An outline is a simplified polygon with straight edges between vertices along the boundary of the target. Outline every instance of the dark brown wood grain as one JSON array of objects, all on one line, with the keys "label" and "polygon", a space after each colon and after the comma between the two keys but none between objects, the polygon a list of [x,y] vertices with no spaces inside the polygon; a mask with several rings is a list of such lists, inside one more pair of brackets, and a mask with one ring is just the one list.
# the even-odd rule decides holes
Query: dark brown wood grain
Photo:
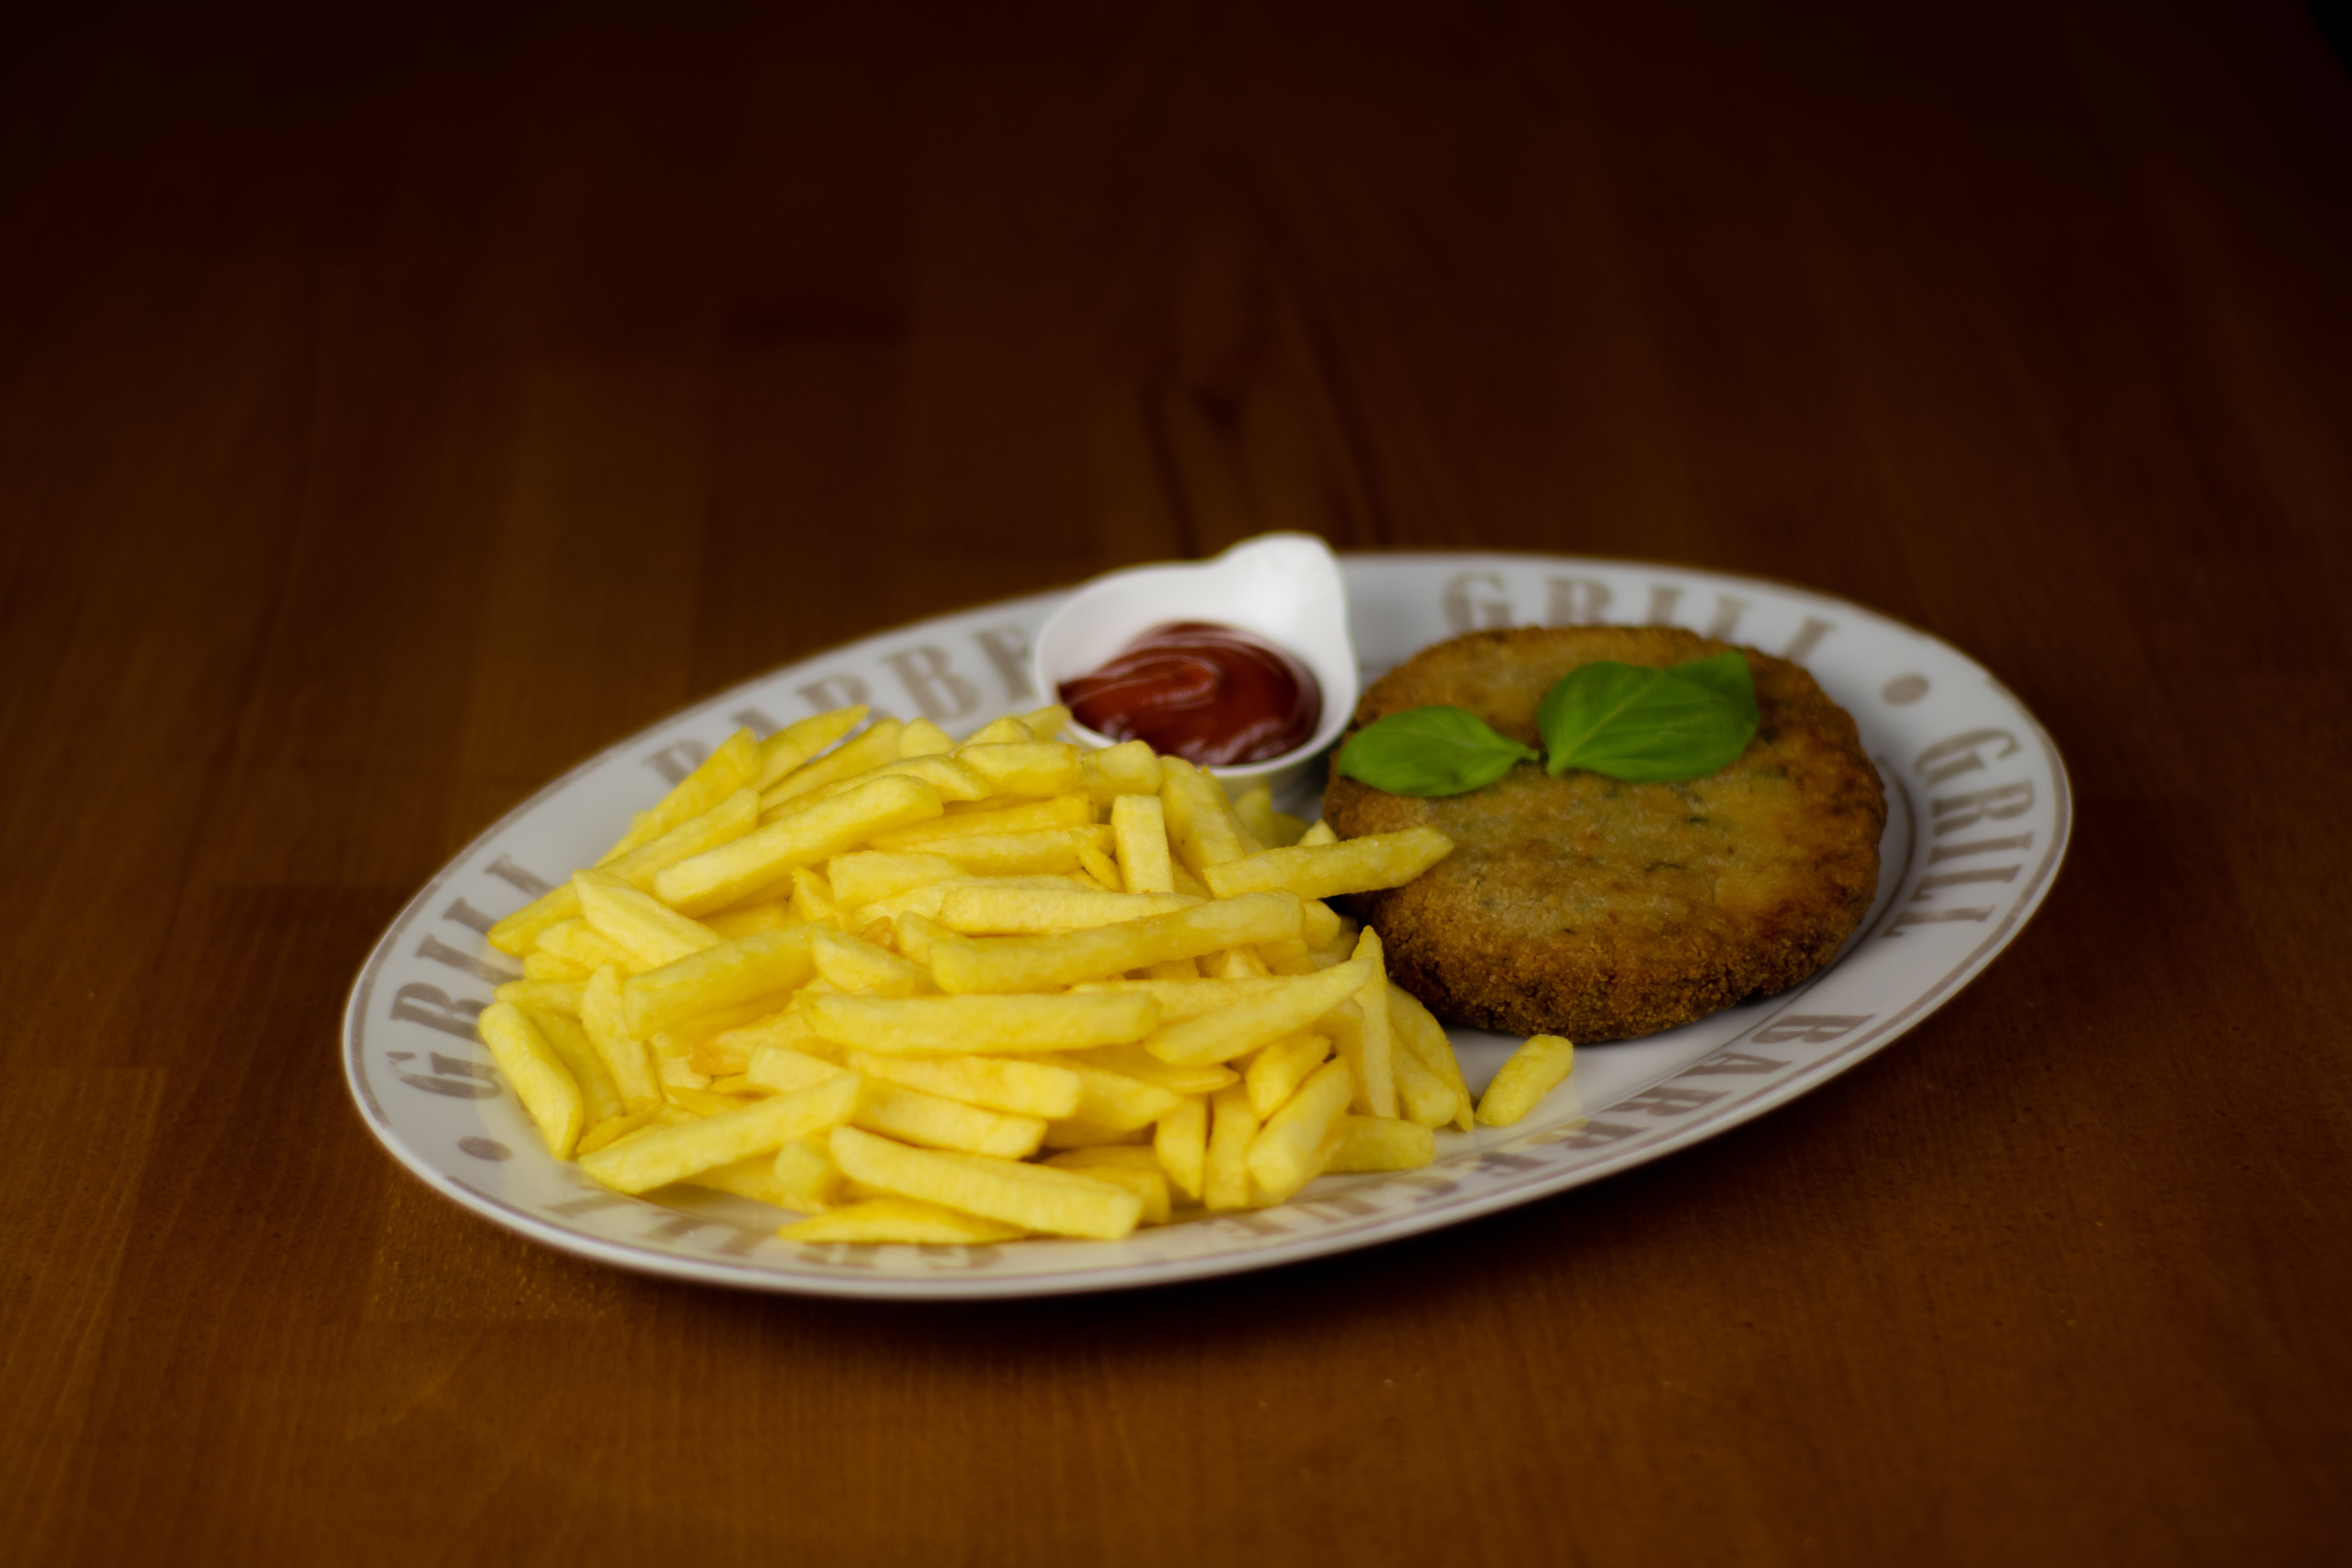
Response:
[{"label": "dark brown wood grain", "polygon": [[[12,1560],[47,1563],[2326,1563],[2352,1528],[2352,1279],[2343,937],[2352,909],[2352,79],[2296,5],[1436,5],[52,9],[0,40],[0,1519]],[[2051,728],[2080,792],[2075,846],[2043,913],[1982,979],[1879,1058],[1765,1120],[1612,1181],[1420,1239],[1268,1274],[1105,1298],[915,1308],[725,1293],[608,1271],[524,1243],[442,1202],[394,1166],[352,1114],[335,1064],[339,1008],[373,937],[449,854],[569,764],[704,692],[885,626],[1285,526],[1355,549],[1496,547],[1667,560],[1798,581],[1917,623],[1984,660]]]}]

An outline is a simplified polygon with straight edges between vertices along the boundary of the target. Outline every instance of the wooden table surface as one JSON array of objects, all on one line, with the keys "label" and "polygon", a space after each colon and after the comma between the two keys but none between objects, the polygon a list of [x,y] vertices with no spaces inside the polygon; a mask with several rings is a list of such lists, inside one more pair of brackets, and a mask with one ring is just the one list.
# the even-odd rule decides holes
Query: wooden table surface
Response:
[{"label": "wooden table surface", "polygon": [[[2346,779],[2352,741],[2352,79],[2295,4],[1543,6],[1460,4],[540,8],[58,8],[16,26],[0,83],[0,1517],[18,1562],[2320,1563],[2352,1529],[2352,1227],[2347,1227]],[[1598,1185],[1371,1252],[1177,1289],[1022,1303],[901,1307],[725,1292],[614,1272],[521,1241],[428,1193],[363,1130],[339,1076],[338,1012],[377,932],[457,847],[572,763],[720,687],[871,630],[1281,527],[1359,550],[1488,547],[1664,560],[1802,582],[1924,626],[1982,659],[2049,725],[2080,790],[2074,850],[2042,913],[1980,980],[1891,1049],[1773,1116]]]}]

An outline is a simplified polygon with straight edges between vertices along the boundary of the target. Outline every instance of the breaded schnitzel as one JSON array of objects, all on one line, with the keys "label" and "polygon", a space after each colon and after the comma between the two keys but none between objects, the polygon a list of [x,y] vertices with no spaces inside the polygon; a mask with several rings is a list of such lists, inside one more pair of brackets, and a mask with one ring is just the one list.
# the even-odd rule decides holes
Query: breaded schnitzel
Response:
[{"label": "breaded schnitzel", "polygon": [[[1428,824],[1456,840],[1455,851],[1406,887],[1353,897],[1353,911],[1381,932],[1391,976],[1445,1019],[1521,1035],[1553,1032],[1580,1042],[1634,1037],[1669,1028],[1803,980],[1828,962],[1867,911],[1876,887],[1885,798],[1853,722],[1800,666],[1746,648],[1760,724],[1740,758],[1716,774],[1676,784],[1628,784],[1579,769],[1552,778],[1537,763],[1521,763],[1496,784],[1453,797],[1396,796],[1334,773],[1325,797],[1325,816],[1343,838]],[[1511,740],[1539,746],[1536,712],[1542,695],[1568,670],[1594,659],[1659,668],[1710,657],[1731,646],[1675,628],[1591,626],[1478,631],[1427,647],[1370,687],[1355,710],[1355,728],[1410,707],[1447,703],[1470,710]]]}]

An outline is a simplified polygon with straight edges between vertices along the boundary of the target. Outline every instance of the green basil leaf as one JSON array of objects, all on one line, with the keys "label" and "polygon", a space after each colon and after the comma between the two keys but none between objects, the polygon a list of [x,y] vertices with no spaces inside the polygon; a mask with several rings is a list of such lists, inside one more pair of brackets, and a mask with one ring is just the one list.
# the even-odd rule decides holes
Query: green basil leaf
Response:
[{"label": "green basil leaf", "polygon": [[1664,670],[1600,660],[1579,667],[1552,686],[1538,707],[1538,722],[1547,748],[1547,770],[1556,775],[1576,766],[1628,782],[1673,782],[1705,776],[1727,765],[1741,754],[1759,724],[1750,673],[1741,655],[1727,653]]},{"label": "green basil leaf", "polygon": [[1518,762],[1536,760],[1539,753],[1498,733],[1469,710],[1451,706],[1426,706],[1390,714],[1358,731],[1340,750],[1335,764],[1339,773],[1394,795],[1436,796],[1462,794],[1496,781]]}]

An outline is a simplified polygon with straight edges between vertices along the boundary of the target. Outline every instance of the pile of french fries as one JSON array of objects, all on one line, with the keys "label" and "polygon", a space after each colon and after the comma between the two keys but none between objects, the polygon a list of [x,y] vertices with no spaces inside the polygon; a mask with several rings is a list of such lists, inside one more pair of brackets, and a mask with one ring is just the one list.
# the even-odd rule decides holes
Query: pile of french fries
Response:
[{"label": "pile of french fries", "polygon": [[1453,847],[1430,828],[1348,840],[1275,811],[1263,785],[1233,801],[1213,777],[1135,741],[1092,752],[1056,740],[1069,718],[1061,707],[998,720],[960,744],[929,721],[876,720],[855,707],[814,716],[761,741],[740,730],[633,826],[595,865],[495,925],[488,940],[525,969],[480,1016],[480,1034],[551,1152],[614,1190],[635,1194],[681,1182],[752,1197],[803,1215],[781,1232],[798,1240],[978,1244],[1032,1235],[1111,1238],[1176,1217],[1280,1203],[1321,1172],[1408,1170],[1432,1161],[1436,1127],[1515,1121],[1568,1071],[1567,1042],[1538,1037],[1475,1107],[1442,1026],[1385,975],[1380,942],[1322,900],[1407,882]]}]

